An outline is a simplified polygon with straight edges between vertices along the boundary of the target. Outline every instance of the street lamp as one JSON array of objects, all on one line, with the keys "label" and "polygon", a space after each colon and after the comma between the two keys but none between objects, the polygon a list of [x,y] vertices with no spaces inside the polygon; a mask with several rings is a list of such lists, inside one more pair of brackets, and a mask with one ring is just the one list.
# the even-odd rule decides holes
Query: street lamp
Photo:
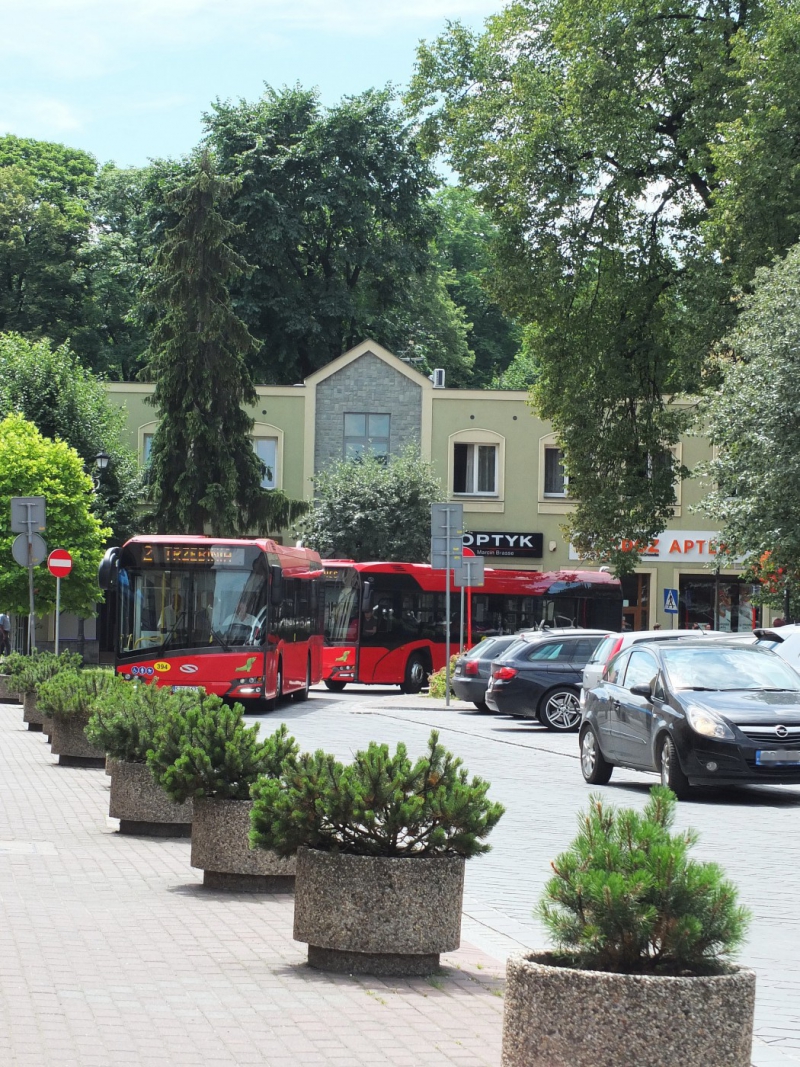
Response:
[{"label": "street lamp", "polygon": [[106,452],[100,451],[95,457],[95,463],[97,470],[101,473],[107,469],[110,458]]}]

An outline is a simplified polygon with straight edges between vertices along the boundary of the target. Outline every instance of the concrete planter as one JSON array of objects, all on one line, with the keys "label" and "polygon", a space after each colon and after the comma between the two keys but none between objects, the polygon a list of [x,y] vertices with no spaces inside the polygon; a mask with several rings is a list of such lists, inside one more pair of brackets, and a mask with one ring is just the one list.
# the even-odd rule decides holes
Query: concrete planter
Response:
[{"label": "concrete planter", "polygon": [[58,761],[61,766],[89,766],[103,767],[105,762],[105,753],[87,740],[84,731],[89,719],[82,716],[74,716],[66,718],[59,717],[52,719],[51,752],[59,757]]},{"label": "concrete planter", "polygon": [[129,834],[168,837],[189,837],[192,831],[192,801],[181,804],[174,803],[155,780],[146,764],[114,760],[111,764],[111,781],[109,815],[120,820],[120,832]]},{"label": "concrete planter", "polygon": [[53,718],[43,714],[42,719],[42,731],[47,737],[48,741],[50,741],[52,737],[54,726],[54,722]]},{"label": "concrete planter", "polygon": [[6,675],[0,675],[0,702],[9,703],[19,703],[19,695],[16,690],[12,688],[11,678]]},{"label": "concrete planter", "polygon": [[671,977],[616,974],[548,965],[548,956],[531,953],[511,955],[507,965],[502,1058],[502,1067],[750,1067],[755,993],[755,973],[739,968],[729,974],[706,977]]},{"label": "concrete planter", "polygon": [[438,969],[440,953],[459,948],[464,878],[464,858],[456,856],[391,858],[336,854],[301,847],[297,856],[294,939],[309,943],[308,964],[322,970],[375,975],[427,975]]},{"label": "concrete planter", "polygon": [[38,710],[36,697],[34,693],[25,693],[23,696],[23,721],[28,724],[28,730],[33,731],[42,731],[43,714]]},{"label": "concrete planter", "polygon": [[245,891],[288,891],[294,888],[296,862],[294,857],[283,858],[271,851],[249,848],[250,816],[253,801],[209,798],[195,798],[193,802],[191,865],[204,870],[204,885],[210,888]]}]

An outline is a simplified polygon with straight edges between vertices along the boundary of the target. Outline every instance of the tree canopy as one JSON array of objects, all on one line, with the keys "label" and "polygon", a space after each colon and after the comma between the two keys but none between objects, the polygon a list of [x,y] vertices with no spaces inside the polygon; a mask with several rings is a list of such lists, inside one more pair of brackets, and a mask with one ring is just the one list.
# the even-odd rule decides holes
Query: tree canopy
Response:
[{"label": "tree canopy", "polygon": [[[77,452],[63,441],[46,439],[34,425],[15,412],[0,421],[0,559],[0,603],[5,611],[26,615],[28,611],[28,571],[12,561],[11,547],[16,535],[10,531],[10,499],[19,496],[42,496],[46,497],[47,527],[44,536],[49,549],[58,547],[67,549],[73,557],[73,569],[68,579],[62,581],[61,608],[84,617],[91,615],[101,595],[97,582],[98,567],[103,554],[105,540],[110,532],[92,512],[92,483]],[[40,616],[55,608],[55,579],[43,565],[35,570],[36,612]]]},{"label": "tree canopy", "polygon": [[223,217],[220,207],[233,193],[237,182],[217,176],[210,154],[204,150],[186,181],[167,194],[167,203],[177,218],[156,255],[150,299],[161,314],[152,335],[147,372],[156,381],[152,400],[161,418],[152,442],[149,490],[158,532],[203,534],[207,525],[216,536],[278,529],[305,509],[303,503],[290,501],[278,490],[262,490],[263,465],[254,452],[251,439],[253,424],[242,405],[256,403],[256,394],[244,358],[259,346],[232,308],[227,282],[247,272],[248,264],[229,246],[237,227]]},{"label": "tree canopy", "polygon": [[721,523],[721,539],[728,557],[747,556],[759,577],[765,569],[776,577],[779,567],[796,578],[800,559],[800,245],[796,245],[771,267],[758,270],[753,294],[744,299],[742,314],[728,341],[722,382],[706,401],[705,414],[710,437],[718,453],[705,472],[714,483],[703,508]]},{"label": "tree canopy", "polygon": [[[621,571],[636,565],[635,553],[618,552],[620,536],[647,543],[671,518],[676,470],[670,450],[687,421],[685,411],[670,404],[672,394],[703,389],[709,350],[733,323],[732,285],[747,274],[746,257],[722,257],[723,237],[740,249],[732,218],[744,228],[750,202],[760,216],[771,216],[773,248],[797,239],[799,141],[786,136],[781,160],[789,175],[773,187],[744,177],[722,193],[723,174],[733,175],[738,149],[727,148],[721,131],[758,124],[747,112],[762,91],[777,103],[782,82],[788,78],[786,108],[798,95],[789,60],[764,72],[754,60],[762,42],[793,41],[798,19],[797,6],[775,3],[732,4],[727,0],[600,4],[579,0],[520,0],[490,20],[480,36],[455,23],[436,43],[422,46],[408,100],[422,123],[421,138],[431,152],[442,149],[463,180],[472,184],[499,229],[494,285],[506,311],[525,326],[525,347],[535,381],[533,397],[541,416],[550,419],[563,447],[576,507],[568,522],[571,539],[589,558],[612,560]],[[756,226],[747,234],[762,255]],[[760,155],[762,179],[769,152]]]},{"label": "tree canopy", "polygon": [[15,411],[34,424],[43,436],[64,441],[78,452],[87,473],[95,472],[95,458],[100,451],[109,455],[109,464],[99,481],[92,509],[103,525],[111,528],[113,538],[120,544],[135,532],[136,512],[141,485],[136,455],[121,442],[125,424],[124,410],[110,404],[103,382],[83,367],[66,345],[53,349],[47,340],[30,341],[16,334],[0,334],[0,419]]},{"label": "tree canopy", "polygon": [[417,354],[468,378],[471,353],[466,342],[466,325],[444,286],[438,286],[429,245],[437,230],[437,215],[431,195],[439,180],[419,152],[412,132],[392,103],[391,92],[371,90],[323,109],[316,91],[295,87],[278,91],[269,87],[258,102],[216,103],[206,118],[208,141],[224,174],[236,177],[240,187],[230,202],[229,218],[242,229],[231,239],[238,252],[256,269],[231,282],[236,311],[263,345],[250,364],[259,381],[287,383],[300,380],[369,336],[393,349],[419,343]]},{"label": "tree canopy", "polygon": [[318,551],[323,558],[345,558],[361,561],[381,560],[392,561],[427,562],[430,554],[430,505],[441,495],[441,487],[431,464],[421,459],[416,448],[411,446],[386,461],[371,454],[333,464],[314,478],[315,499],[313,508],[297,527],[307,546]]}]

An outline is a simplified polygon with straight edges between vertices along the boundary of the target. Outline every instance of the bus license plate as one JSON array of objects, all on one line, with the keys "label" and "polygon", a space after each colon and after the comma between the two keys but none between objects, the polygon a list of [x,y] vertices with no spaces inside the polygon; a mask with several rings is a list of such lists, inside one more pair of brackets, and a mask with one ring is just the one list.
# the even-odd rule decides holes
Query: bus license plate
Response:
[{"label": "bus license plate", "polygon": [[172,685],[170,690],[174,693],[176,692],[187,691],[201,691],[205,688],[203,686],[195,685]]},{"label": "bus license plate", "polygon": [[760,750],[756,752],[756,765],[770,765],[800,766],[800,750]]}]

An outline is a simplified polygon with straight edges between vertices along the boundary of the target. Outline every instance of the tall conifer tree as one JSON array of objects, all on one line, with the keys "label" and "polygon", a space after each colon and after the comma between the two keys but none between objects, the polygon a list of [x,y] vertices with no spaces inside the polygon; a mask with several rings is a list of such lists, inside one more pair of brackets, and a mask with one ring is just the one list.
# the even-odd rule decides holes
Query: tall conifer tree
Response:
[{"label": "tall conifer tree", "polygon": [[203,150],[188,180],[169,194],[168,205],[178,219],[166,233],[155,261],[155,279],[149,294],[158,315],[148,355],[147,376],[156,381],[152,401],[161,419],[151,447],[150,497],[158,532],[202,534],[207,527],[217,536],[262,532],[283,526],[307,508],[302,502],[289,500],[280,490],[262,490],[263,465],[252,449],[253,422],[242,406],[256,403],[256,394],[245,359],[260,346],[232,308],[228,284],[251,268],[229,245],[238,228],[225,219],[219,208],[235,192],[236,182],[218,177],[209,152]]}]

